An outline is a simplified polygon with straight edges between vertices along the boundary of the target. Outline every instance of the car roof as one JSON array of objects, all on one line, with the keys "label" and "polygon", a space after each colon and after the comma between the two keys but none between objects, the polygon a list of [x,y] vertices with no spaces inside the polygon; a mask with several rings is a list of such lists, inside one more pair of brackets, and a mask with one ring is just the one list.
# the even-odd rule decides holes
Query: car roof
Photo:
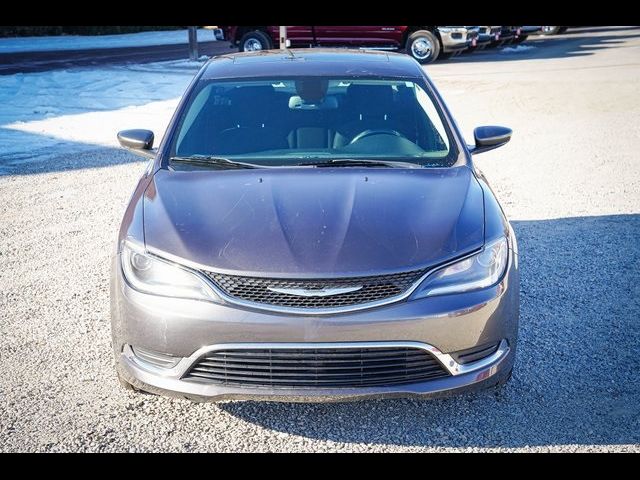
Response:
[{"label": "car roof", "polygon": [[354,77],[388,77],[415,78],[423,76],[422,68],[415,60],[405,54],[367,50],[314,48],[312,49],[292,49],[234,53],[213,57],[205,66],[201,79],[242,78],[271,77],[269,78],[316,75],[321,76]]}]

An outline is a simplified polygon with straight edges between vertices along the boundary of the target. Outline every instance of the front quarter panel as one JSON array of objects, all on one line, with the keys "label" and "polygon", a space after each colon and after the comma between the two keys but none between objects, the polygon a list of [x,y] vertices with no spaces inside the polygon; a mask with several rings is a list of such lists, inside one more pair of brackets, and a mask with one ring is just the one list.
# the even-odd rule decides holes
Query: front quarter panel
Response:
[{"label": "front quarter panel", "polygon": [[509,305],[508,311],[512,313],[510,320],[512,323],[513,334],[510,340],[515,350],[518,335],[517,334],[519,322],[520,303],[519,299],[520,285],[520,270],[518,248],[517,240],[513,229],[496,197],[495,193],[488,183],[483,174],[476,169],[477,178],[482,188],[484,195],[485,229],[485,243],[500,236],[506,236],[508,240],[511,261],[509,270],[510,274],[509,299],[508,301]]},{"label": "front quarter panel", "polygon": [[152,169],[154,160],[150,160],[143,174],[140,178],[125,210],[118,234],[116,244],[112,252],[111,259],[110,296],[111,320],[112,337],[114,340],[114,349],[118,343],[117,339],[121,336],[123,318],[121,314],[122,307],[121,302],[122,296],[119,290],[119,268],[118,256],[120,252],[123,241],[127,240],[140,245],[145,245],[144,234],[144,224],[143,200],[144,192],[153,177]]},{"label": "front quarter panel", "polygon": [[501,236],[511,237],[511,227],[503,210],[496,197],[494,192],[489,185],[485,177],[476,170],[478,180],[483,191],[483,195],[485,218],[485,242]]},{"label": "front quarter panel", "polygon": [[117,245],[117,252],[120,248],[119,245],[123,240],[128,239],[139,244],[144,245],[143,211],[143,196],[146,189],[153,176],[151,172],[154,160],[151,160],[137,184],[127,206],[119,229]]}]

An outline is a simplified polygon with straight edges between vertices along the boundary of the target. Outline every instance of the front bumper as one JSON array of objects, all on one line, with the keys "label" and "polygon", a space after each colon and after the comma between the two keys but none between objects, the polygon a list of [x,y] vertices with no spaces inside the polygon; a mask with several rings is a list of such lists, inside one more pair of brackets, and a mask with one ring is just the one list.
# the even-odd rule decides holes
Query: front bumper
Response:
[{"label": "front bumper", "polygon": [[[376,308],[332,315],[301,315],[271,312],[209,302],[168,298],[140,293],[130,288],[124,279],[116,256],[114,260],[111,288],[112,333],[117,366],[122,377],[137,388],[166,395],[184,397],[199,401],[238,399],[261,399],[287,401],[330,401],[388,397],[425,396],[433,397],[482,388],[498,382],[507,375],[513,365],[516,347],[519,310],[519,276],[516,253],[510,251],[509,265],[503,280],[493,287],[463,294],[445,295],[402,301]],[[430,351],[449,372],[449,376],[411,384],[352,388],[293,388],[241,387],[196,383],[183,379],[185,374],[204,352],[221,347],[229,348],[240,343],[246,347],[318,345],[366,345],[367,341],[373,344],[395,342],[408,343]],[[468,349],[481,344],[502,342],[498,354],[463,366],[451,364],[452,358],[445,353]],[[175,367],[168,369],[153,368],[138,360],[131,349],[131,345],[182,358]]]},{"label": "front bumper", "polygon": [[[183,358],[174,368],[164,371],[145,364],[134,353],[131,347],[126,344],[120,358],[120,374],[130,383],[139,389],[169,396],[185,398],[196,401],[255,400],[298,402],[318,402],[360,400],[379,398],[410,397],[440,397],[478,389],[495,384],[507,377],[513,365],[515,353],[503,339],[497,351],[488,357],[469,364],[459,365],[449,356],[426,344],[422,344],[421,348],[428,349],[438,357],[452,374],[448,377],[404,385],[349,388],[340,388],[242,387],[223,385],[197,383],[182,379],[192,365],[196,362],[207,352],[220,348],[228,349],[239,348],[248,349],[266,346],[262,343],[246,344],[228,344],[204,347],[187,358]],[[328,344],[316,343],[304,345],[310,348],[375,345],[380,346],[380,342],[369,343],[359,342],[352,344]],[[291,344],[269,344],[270,348],[291,348]],[[383,343],[388,346],[393,343]]]},{"label": "front bumper", "polygon": [[491,42],[494,43],[498,43],[502,45],[506,43],[511,43],[511,41],[515,40],[522,35],[521,27],[515,26],[503,26],[500,35],[498,42]]},{"label": "front bumper", "polygon": [[476,42],[479,47],[488,45],[492,42],[496,42],[500,40],[501,26],[481,26],[478,30],[478,36]]},{"label": "front bumper", "polygon": [[478,33],[472,30],[462,27],[439,27],[438,30],[441,40],[443,52],[447,53],[452,52],[460,52],[465,50],[470,47],[475,39],[477,39]]}]

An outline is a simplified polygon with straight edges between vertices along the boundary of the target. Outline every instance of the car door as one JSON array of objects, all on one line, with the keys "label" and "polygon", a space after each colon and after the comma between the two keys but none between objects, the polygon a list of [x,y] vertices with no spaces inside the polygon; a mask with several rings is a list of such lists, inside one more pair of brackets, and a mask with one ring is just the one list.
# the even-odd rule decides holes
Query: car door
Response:
[{"label": "car door", "polygon": [[396,47],[400,45],[402,34],[401,27],[389,26],[314,26],[316,40],[319,45],[338,46],[361,46],[380,47],[391,46]]}]

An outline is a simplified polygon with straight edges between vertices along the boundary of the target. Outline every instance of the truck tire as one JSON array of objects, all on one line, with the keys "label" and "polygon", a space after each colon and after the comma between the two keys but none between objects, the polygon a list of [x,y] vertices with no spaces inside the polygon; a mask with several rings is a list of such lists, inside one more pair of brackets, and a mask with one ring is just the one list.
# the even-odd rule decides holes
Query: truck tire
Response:
[{"label": "truck tire", "polygon": [[254,30],[244,34],[241,39],[239,45],[239,52],[250,51],[256,51],[272,49],[273,48],[271,40],[267,34],[259,30]]},{"label": "truck tire", "polygon": [[431,63],[437,59],[441,51],[440,42],[436,35],[427,30],[419,30],[410,34],[406,43],[406,52],[420,63],[423,64]]}]

